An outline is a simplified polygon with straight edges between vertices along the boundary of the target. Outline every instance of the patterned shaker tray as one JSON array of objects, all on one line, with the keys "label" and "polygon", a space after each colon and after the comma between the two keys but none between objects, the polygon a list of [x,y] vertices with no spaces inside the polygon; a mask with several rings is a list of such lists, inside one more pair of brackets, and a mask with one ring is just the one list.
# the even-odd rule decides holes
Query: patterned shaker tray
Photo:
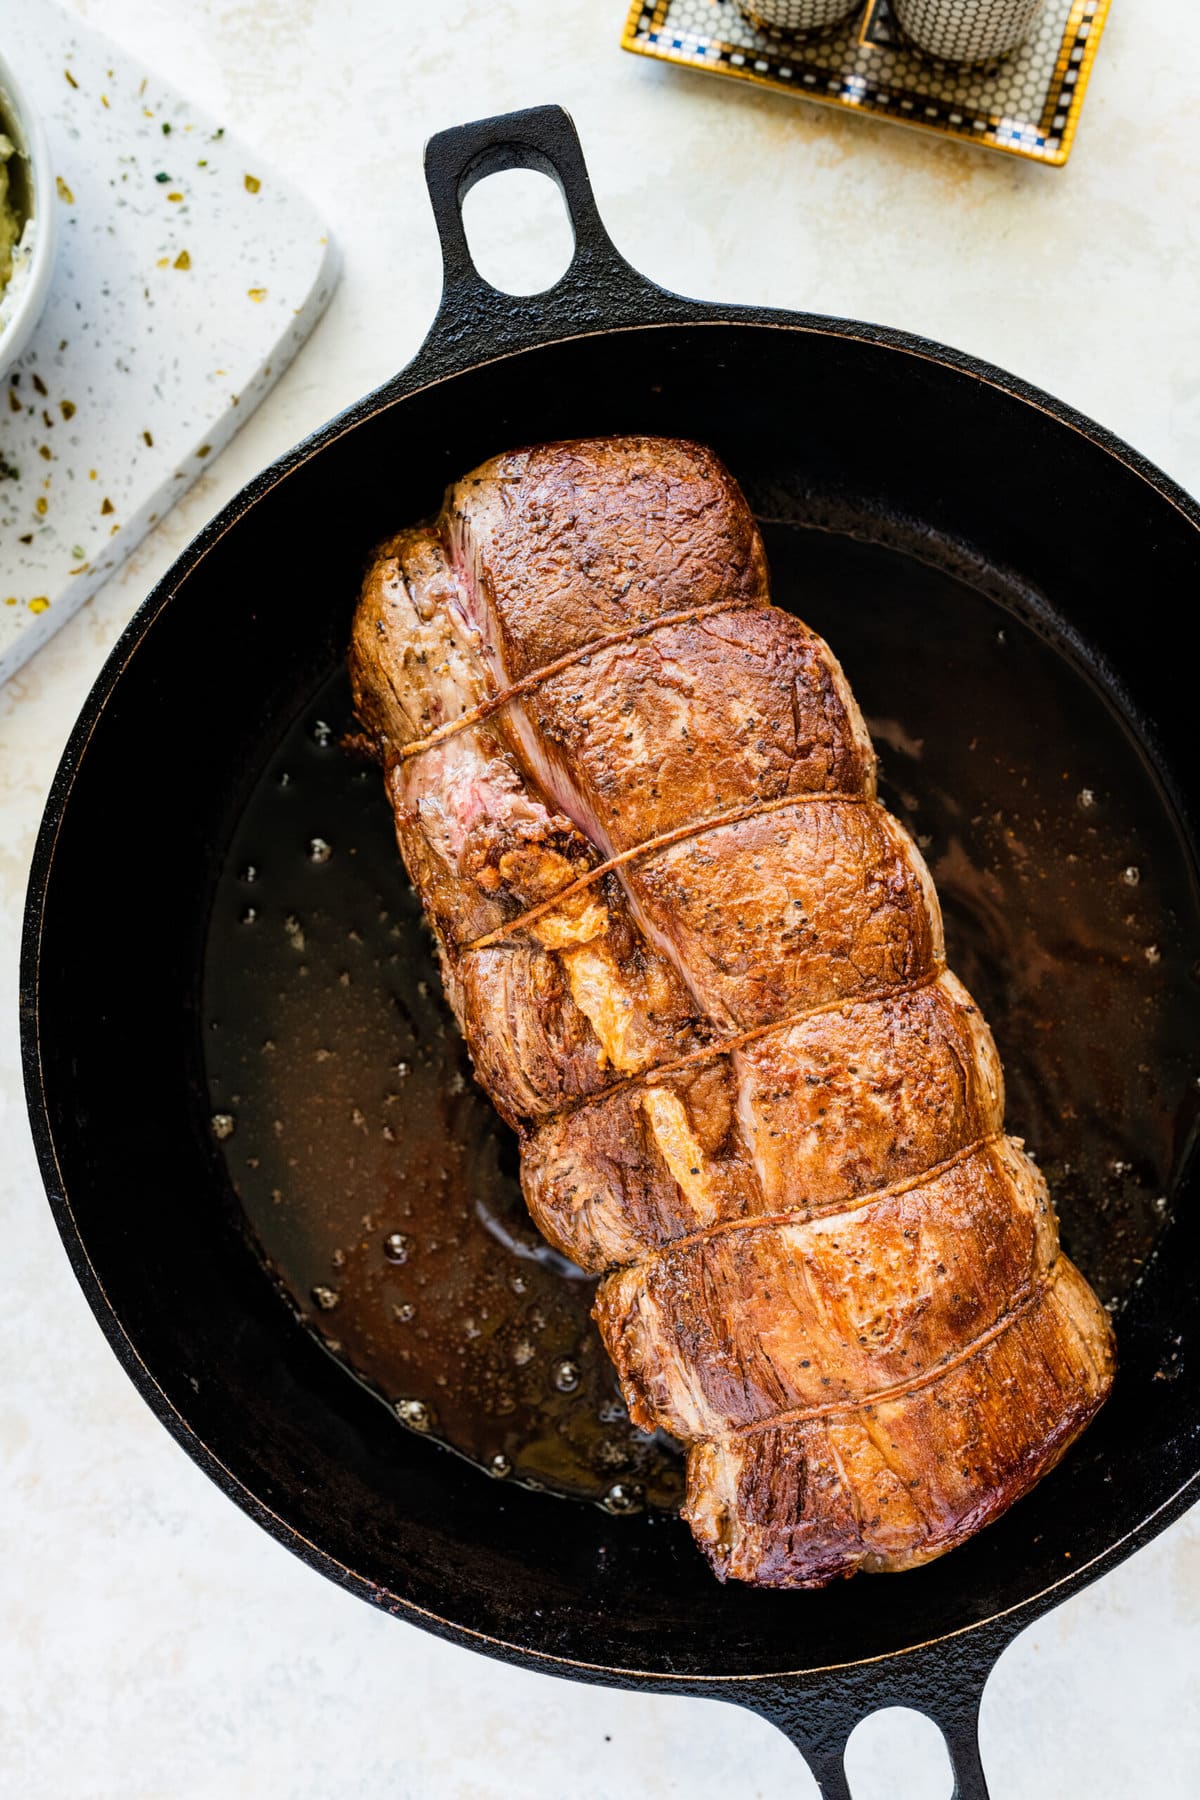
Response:
[{"label": "patterned shaker tray", "polygon": [[770,88],[1058,166],[1068,158],[1110,0],[1049,0],[1029,40],[1010,56],[989,64],[965,67],[925,57],[906,45],[886,0],[871,0],[861,12],[827,33],[787,37],[755,29],[732,0],[634,0],[621,41],[624,49],[705,72],[748,80]]}]

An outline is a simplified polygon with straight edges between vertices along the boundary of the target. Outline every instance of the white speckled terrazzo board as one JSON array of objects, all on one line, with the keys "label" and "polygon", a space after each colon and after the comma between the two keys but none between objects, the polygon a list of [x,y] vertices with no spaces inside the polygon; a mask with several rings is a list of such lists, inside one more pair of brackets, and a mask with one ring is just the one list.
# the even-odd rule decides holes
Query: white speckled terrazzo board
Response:
[{"label": "white speckled terrazzo board", "polygon": [[87,600],[233,435],[287,365],[323,311],[336,283],[338,257],[316,210],[249,148],[111,43],[47,0],[3,0],[0,25],[5,51],[42,111],[58,180],[60,243],[50,300],[28,350],[0,384],[0,679],[6,678]]}]

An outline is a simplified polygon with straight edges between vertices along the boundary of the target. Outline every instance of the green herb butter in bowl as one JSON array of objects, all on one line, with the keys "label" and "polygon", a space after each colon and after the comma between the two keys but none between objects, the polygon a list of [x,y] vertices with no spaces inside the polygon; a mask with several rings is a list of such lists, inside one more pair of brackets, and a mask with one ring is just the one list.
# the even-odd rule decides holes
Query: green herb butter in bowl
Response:
[{"label": "green herb butter in bowl", "polygon": [[53,267],[56,218],[53,199],[54,182],[45,135],[15,72],[0,51],[0,375],[4,374],[25,348],[46,301]]}]

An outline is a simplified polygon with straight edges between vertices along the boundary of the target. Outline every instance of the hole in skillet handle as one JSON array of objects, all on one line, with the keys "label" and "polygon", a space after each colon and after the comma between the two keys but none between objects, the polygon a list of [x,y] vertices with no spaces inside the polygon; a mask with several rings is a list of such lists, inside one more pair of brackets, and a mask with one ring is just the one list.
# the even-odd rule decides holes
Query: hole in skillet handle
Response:
[{"label": "hole in skillet handle", "polygon": [[[549,105],[453,127],[434,135],[425,147],[425,173],[443,256],[443,293],[434,323],[418,357],[422,375],[435,378],[474,361],[535,346],[550,340],[630,324],[654,323],[704,313],[704,308],[666,292],[639,274],[619,254],[600,218],[575,126],[563,107]],[[536,170],[553,180],[562,194],[574,239],[574,252],[564,273],[549,289],[534,295],[504,294],[482,278],[472,259],[462,218],[462,202],[474,186],[490,175],[514,169]]]},{"label": "hole in skillet handle", "polygon": [[979,1749],[978,1722],[984,1687],[997,1658],[1027,1620],[1009,1616],[903,1655],[830,1669],[813,1676],[756,1682],[729,1698],[747,1706],[775,1725],[802,1752],[824,1800],[854,1800],[845,1769],[845,1748],[858,1723],[882,1708],[898,1706],[926,1714],[943,1734],[954,1777],[952,1800],[990,1800]]},{"label": "hole in skillet handle", "polygon": [[575,242],[557,185],[538,171],[518,169],[497,173],[476,184],[464,198],[462,213],[473,261],[481,276],[500,292],[516,298],[546,292],[560,280],[575,255]]},{"label": "hole in skillet handle", "polygon": [[897,1772],[903,1771],[903,1800],[949,1800],[955,1781],[945,1737],[928,1715],[907,1707],[883,1707],[861,1719],[851,1734],[844,1752],[844,1764],[854,1800],[897,1800]]}]

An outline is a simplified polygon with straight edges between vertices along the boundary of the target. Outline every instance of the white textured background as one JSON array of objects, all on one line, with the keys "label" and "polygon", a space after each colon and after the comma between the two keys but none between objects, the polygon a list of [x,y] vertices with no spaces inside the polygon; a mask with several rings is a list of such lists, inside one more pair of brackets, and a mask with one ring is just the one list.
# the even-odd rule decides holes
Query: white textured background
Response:
[{"label": "white textured background", "polygon": [[[865,316],[944,339],[1012,367],[1112,426],[1194,491],[1200,488],[1200,108],[1200,7],[1195,0],[1116,0],[1069,168],[1053,172],[622,56],[615,47],[625,0],[78,0],[78,9],[256,142],[327,210],[346,252],[344,286],[309,347],[230,450],[112,583],[0,696],[0,1794],[31,1800],[181,1800],[252,1796],[273,1800],[632,1800],[809,1800],[815,1790],[790,1747],[766,1724],[717,1703],[613,1694],[504,1669],[377,1614],[301,1567],[222,1498],[151,1418],[117,1367],[70,1276],[44,1204],[23,1116],[15,1019],[18,927],[27,863],[45,792],[72,718],[120,627],[187,538],[262,464],[409,358],[431,318],[439,289],[438,258],[419,174],[422,139],[443,125],[553,98],[575,113],[609,229],[633,262],[680,292]],[[981,1730],[995,1800],[1193,1800],[1200,1792],[1200,1515],[1193,1513],[1130,1562],[1025,1634],[1004,1657],[988,1689]],[[863,1726],[850,1749],[856,1800],[945,1800],[950,1787],[934,1732],[895,1713]],[[474,205],[510,272],[551,264],[562,231],[536,177],[517,178],[507,221],[493,187]]]}]

